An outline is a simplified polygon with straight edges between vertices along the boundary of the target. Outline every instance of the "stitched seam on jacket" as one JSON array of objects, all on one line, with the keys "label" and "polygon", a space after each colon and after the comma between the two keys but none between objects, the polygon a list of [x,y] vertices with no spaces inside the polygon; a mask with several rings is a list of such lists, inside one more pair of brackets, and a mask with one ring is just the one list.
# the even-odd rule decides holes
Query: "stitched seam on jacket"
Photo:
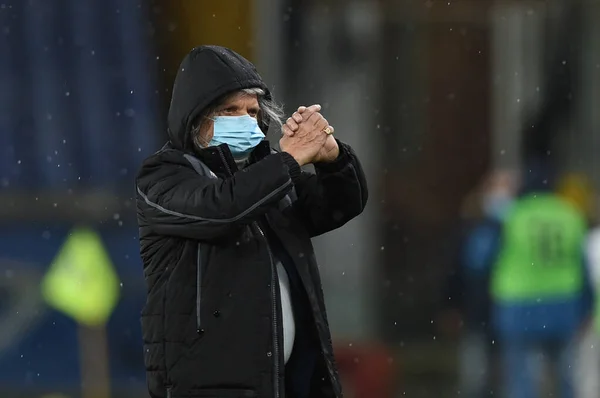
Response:
[{"label": "stitched seam on jacket", "polygon": [[227,223],[234,222],[239,220],[254,210],[268,200],[286,188],[293,182],[289,178],[285,183],[268,194],[251,206],[239,214],[233,217],[224,219],[215,219],[181,213],[166,208],[150,200],[141,190],[138,185],[136,188],[139,195],[140,195],[147,205],[163,213],[178,217],[184,218],[197,221],[201,221],[219,223]]}]

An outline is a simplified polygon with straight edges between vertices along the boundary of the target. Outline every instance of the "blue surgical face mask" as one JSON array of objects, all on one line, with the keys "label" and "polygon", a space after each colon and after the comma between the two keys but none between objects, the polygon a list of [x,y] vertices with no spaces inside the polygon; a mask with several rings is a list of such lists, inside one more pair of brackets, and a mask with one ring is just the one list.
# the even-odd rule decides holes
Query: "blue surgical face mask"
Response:
[{"label": "blue surgical face mask", "polygon": [[208,146],[217,146],[223,144],[227,144],[234,158],[242,158],[248,155],[265,137],[258,124],[257,119],[245,114],[244,116],[218,116],[214,118],[214,135]]}]

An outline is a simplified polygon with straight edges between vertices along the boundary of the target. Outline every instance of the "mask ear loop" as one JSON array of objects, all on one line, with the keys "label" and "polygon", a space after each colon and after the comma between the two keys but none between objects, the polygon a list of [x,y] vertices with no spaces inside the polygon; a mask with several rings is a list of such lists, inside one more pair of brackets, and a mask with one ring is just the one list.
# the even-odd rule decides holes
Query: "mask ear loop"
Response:
[{"label": "mask ear loop", "polygon": [[[202,149],[203,148],[207,148],[209,146],[210,140],[208,140],[204,137],[201,136],[197,138],[197,139],[193,137],[192,140],[196,145],[194,146],[200,145]],[[192,126],[192,133],[195,133],[194,132],[198,134],[200,133],[201,125],[203,124],[197,124]],[[205,119],[205,122],[210,121],[214,122],[216,121],[215,117],[209,116],[202,116],[202,119]]]}]

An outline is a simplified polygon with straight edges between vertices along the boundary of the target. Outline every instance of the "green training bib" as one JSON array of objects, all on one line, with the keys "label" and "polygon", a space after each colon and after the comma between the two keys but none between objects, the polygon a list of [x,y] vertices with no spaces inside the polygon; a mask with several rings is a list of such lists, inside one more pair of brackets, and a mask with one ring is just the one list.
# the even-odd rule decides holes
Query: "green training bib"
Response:
[{"label": "green training bib", "polygon": [[504,222],[502,249],[492,272],[491,289],[493,297],[498,301],[534,301],[547,298],[574,296],[581,291],[584,279],[583,258],[583,246],[586,230],[584,217],[573,206],[553,194],[537,194],[524,197],[516,201]]}]

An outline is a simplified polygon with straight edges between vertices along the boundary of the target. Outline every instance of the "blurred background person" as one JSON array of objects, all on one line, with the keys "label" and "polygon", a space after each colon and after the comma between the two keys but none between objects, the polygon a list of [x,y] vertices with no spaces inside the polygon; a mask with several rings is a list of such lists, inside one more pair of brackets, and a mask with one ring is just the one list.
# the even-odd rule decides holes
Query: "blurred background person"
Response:
[{"label": "blurred background person", "polygon": [[[494,330],[501,348],[504,397],[539,397],[551,382],[542,385],[542,381],[557,380],[556,386],[550,387],[561,397],[574,397],[574,377],[573,370],[576,364],[575,340],[588,315],[590,298],[588,274],[584,262],[583,246],[587,228],[584,216],[580,209],[552,191],[555,183],[548,165],[541,162],[531,162],[526,169],[520,197],[504,217],[501,245],[491,272],[490,289],[492,295]],[[549,365],[554,377],[543,378],[544,367]]]},{"label": "blurred background person", "polygon": [[458,388],[461,394],[473,398],[485,396],[494,390],[494,356],[496,349],[490,323],[491,303],[489,285],[489,271],[495,261],[501,242],[502,222],[510,209],[518,188],[518,178],[514,172],[499,170],[490,174],[465,202],[457,249],[455,270],[449,278],[447,291],[443,298],[446,309],[443,315],[442,323],[448,334],[460,333],[460,341],[458,349],[458,365],[459,379]]}]

